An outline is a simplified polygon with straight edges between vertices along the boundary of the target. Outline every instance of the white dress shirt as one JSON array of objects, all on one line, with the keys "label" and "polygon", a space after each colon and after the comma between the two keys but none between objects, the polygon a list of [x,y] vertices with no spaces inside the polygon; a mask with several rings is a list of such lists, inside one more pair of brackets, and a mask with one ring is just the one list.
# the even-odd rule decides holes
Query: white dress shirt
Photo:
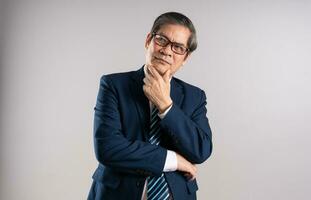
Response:
[{"label": "white dress shirt", "polygon": [[[167,154],[165,164],[163,170],[163,172],[173,171],[177,170],[177,159],[175,151],[167,150]],[[144,188],[141,200],[147,200],[147,181],[146,179],[144,186]],[[170,107],[165,110],[165,112],[161,113],[160,113],[157,115],[161,118],[159,119],[163,119],[169,111],[171,109],[172,105]],[[150,111],[152,111],[152,109],[154,105],[149,101]],[[144,67],[144,71],[145,75],[147,73],[146,68],[146,64]],[[150,113],[151,116],[151,112]]]}]

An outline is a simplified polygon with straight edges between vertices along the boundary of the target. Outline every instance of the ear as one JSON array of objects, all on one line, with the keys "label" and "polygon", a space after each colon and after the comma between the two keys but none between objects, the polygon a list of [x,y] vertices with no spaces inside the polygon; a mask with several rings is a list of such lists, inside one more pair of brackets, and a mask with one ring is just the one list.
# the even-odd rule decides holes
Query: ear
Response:
[{"label": "ear", "polygon": [[147,49],[148,48],[151,41],[152,37],[151,33],[148,33],[145,41],[145,49]]},{"label": "ear", "polygon": [[183,66],[189,58],[191,54],[191,52],[190,52],[186,54],[182,64]]}]

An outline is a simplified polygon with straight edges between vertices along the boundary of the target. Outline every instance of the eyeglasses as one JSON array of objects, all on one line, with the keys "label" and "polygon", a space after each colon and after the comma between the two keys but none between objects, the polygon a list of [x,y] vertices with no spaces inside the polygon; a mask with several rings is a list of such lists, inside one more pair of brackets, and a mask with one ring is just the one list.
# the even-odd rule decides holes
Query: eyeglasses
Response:
[{"label": "eyeglasses", "polygon": [[183,45],[183,44],[172,42],[166,37],[162,35],[156,33],[152,33],[152,35],[154,38],[154,42],[158,45],[162,47],[166,47],[167,45],[171,44],[171,50],[175,53],[180,55],[184,55],[185,53],[189,51],[190,50]]}]

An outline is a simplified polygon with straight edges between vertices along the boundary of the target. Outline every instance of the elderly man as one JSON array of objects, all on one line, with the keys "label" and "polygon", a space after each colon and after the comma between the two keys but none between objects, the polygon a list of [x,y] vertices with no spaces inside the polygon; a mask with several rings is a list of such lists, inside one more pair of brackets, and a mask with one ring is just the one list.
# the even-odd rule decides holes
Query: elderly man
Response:
[{"label": "elderly man", "polygon": [[130,72],[105,75],[101,77],[95,110],[94,127],[94,142],[96,157],[99,163],[98,167],[92,176],[93,182],[87,200],[158,200],[162,199],[187,200],[196,199],[197,183],[195,178],[197,171],[195,164],[203,163],[211,154],[212,148],[212,135],[206,113],[206,97],[204,91],[172,76],[185,64],[191,53],[197,48],[196,32],[192,23],[183,13],[169,12],[161,15],[156,19],[151,30],[147,35],[145,43],[146,62],[139,70]]}]

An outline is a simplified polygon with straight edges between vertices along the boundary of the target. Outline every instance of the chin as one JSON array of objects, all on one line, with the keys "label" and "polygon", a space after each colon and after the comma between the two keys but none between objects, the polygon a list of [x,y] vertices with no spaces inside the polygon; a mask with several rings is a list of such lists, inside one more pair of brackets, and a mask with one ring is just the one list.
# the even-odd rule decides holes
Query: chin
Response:
[{"label": "chin", "polygon": [[156,70],[157,70],[159,74],[163,75],[163,74],[171,67],[167,65],[169,64],[156,63],[152,63],[152,64]]},{"label": "chin", "polygon": [[155,66],[155,67],[159,74],[164,75],[168,68],[169,67],[165,66],[161,65],[163,66]]}]

